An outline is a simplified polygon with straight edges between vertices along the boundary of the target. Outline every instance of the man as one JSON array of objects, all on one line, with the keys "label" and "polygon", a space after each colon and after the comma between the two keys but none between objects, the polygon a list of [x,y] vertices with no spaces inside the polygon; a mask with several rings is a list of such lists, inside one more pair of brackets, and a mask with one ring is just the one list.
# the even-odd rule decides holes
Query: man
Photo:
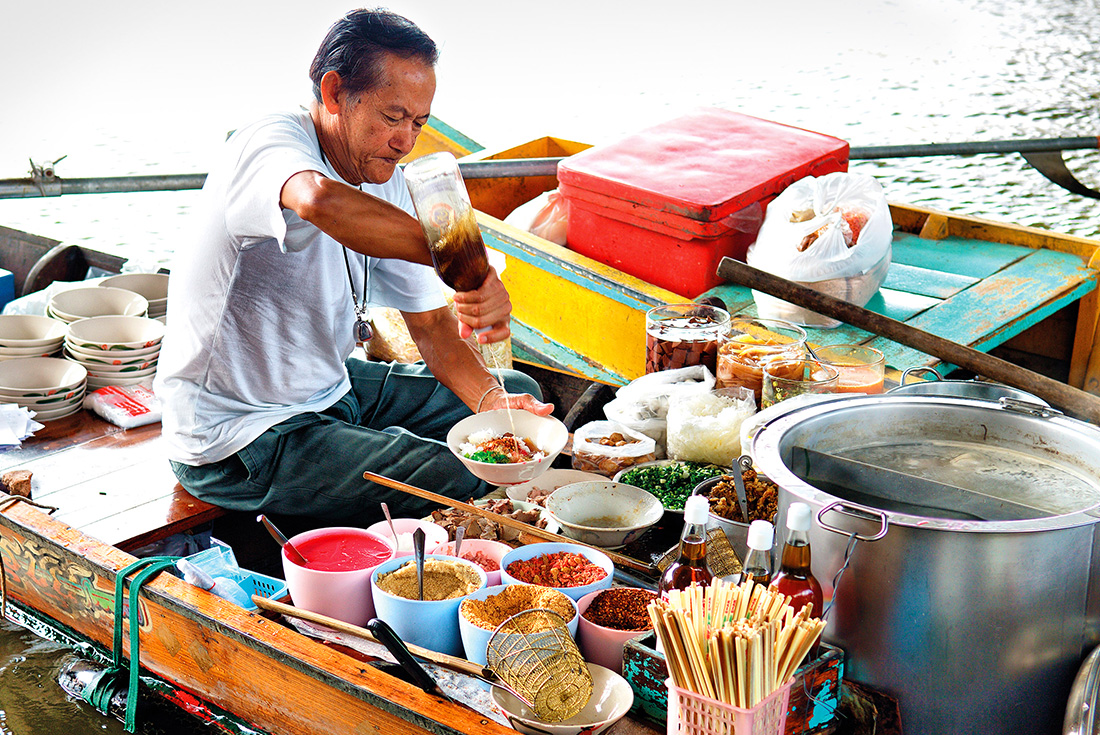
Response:
[{"label": "man", "polygon": [[[457,320],[447,306],[398,163],[409,152],[428,117],[435,88],[436,44],[413,23],[387,11],[356,10],[335,24],[324,39],[310,69],[315,98],[307,111],[271,115],[234,133],[203,187],[196,238],[178,255],[170,285],[168,327],[155,388],[162,401],[165,435],[175,476],[194,496],[231,509],[306,516],[362,526],[380,518],[379,501],[388,502],[396,513],[424,514],[425,503],[364,481],[366,469],[460,498],[484,493],[487,487],[467,472],[442,443],[450,427],[469,413],[512,406],[546,416],[553,407],[537,400],[538,386],[527,377],[507,370],[503,389],[465,338],[489,326],[479,341],[500,341],[509,335],[510,300],[494,270],[477,290],[454,294]],[[391,365],[350,357],[366,303],[400,309],[425,364]]]}]

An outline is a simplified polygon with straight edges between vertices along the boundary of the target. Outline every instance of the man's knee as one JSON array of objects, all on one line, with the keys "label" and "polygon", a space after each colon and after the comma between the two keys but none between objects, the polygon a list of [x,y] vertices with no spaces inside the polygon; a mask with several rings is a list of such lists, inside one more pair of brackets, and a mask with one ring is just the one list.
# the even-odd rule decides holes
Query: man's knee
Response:
[{"label": "man's knee", "polygon": [[537,382],[532,378],[524,373],[514,370],[501,370],[500,374],[508,393],[517,394],[528,393],[541,401],[543,396],[540,388]]}]

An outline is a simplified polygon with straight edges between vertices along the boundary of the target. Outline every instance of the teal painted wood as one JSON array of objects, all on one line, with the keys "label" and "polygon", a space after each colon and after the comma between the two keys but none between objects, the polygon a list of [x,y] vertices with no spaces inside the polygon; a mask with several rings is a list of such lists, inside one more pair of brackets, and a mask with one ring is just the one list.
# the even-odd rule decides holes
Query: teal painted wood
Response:
[{"label": "teal painted wood", "polygon": [[892,263],[882,287],[939,299],[945,299],[971,286],[981,279],[899,263]]},{"label": "teal painted wood", "polygon": [[443,134],[451,140],[465,148],[472,153],[484,150],[484,147],[456,129],[434,116],[430,116],[429,121],[429,126]]},{"label": "teal painted wood", "polygon": [[[907,322],[912,326],[984,352],[988,351],[1036,324],[1095,288],[1094,273],[1085,267],[1076,255],[1046,250],[1029,250],[1026,256],[990,277],[948,299]],[[939,363],[938,359],[907,347],[896,348],[879,337],[870,344],[888,353],[888,364],[898,369]]]},{"label": "teal painted wood", "polygon": [[988,277],[1032,252],[1030,248],[976,240],[957,238],[946,238],[942,240],[926,240],[908,233],[897,233],[893,243],[892,262],[947,273],[980,278]]},{"label": "teal painted wood", "polygon": [[511,323],[513,358],[520,360],[578,374],[590,380],[599,381],[616,385],[622,385],[630,381],[626,378],[594,364],[589,360],[546,337],[540,332],[517,320],[513,319]]}]

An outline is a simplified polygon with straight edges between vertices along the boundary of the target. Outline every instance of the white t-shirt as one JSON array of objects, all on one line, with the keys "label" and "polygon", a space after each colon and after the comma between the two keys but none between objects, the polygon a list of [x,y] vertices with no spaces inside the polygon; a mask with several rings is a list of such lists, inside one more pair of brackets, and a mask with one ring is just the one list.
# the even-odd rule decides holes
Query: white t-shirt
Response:
[{"label": "white t-shirt", "polygon": [[[194,466],[219,461],[239,451],[272,426],[292,416],[330,408],[350,387],[344,361],[354,349],[354,311],[342,245],[279,204],[282,187],[293,174],[310,169],[342,181],[321,155],[315,129],[307,111],[270,115],[233,134],[202,188],[197,233],[176,254],[169,287],[167,327],[154,388],[162,403],[164,432],[170,459]],[[365,259],[369,277],[369,303],[415,313],[446,305],[440,282],[431,267],[399,260],[370,258],[348,251],[357,296],[362,300]],[[413,204],[399,169],[387,184],[359,187],[413,214]]]}]

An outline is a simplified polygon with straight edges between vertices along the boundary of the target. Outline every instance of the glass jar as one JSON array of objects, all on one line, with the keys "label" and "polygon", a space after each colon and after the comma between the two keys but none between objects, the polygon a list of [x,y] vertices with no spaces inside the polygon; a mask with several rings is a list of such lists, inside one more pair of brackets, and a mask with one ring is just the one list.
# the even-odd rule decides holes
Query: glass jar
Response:
[{"label": "glass jar", "polygon": [[836,391],[872,394],[880,394],[884,392],[885,357],[881,351],[870,347],[859,345],[844,344],[823,346],[815,349],[815,353],[818,359],[833,366],[839,371],[840,375]]},{"label": "glass jar", "polygon": [[763,364],[775,359],[797,359],[804,356],[807,337],[805,330],[791,322],[740,315],[731,318],[728,331],[720,344],[716,372],[716,388],[744,387],[753,391],[759,404],[762,390]]},{"label": "glass jar", "polygon": [[761,409],[765,409],[781,401],[800,395],[833,393],[837,392],[839,371],[831,365],[814,359],[797,359],[795,360],[771,360],[764,365],[763,370]]},{"label": "glass jar", "polygon": [[729,329],[730,315],[725,310],[712,306],[696,304],[673,304],[650,309],[646,316],[646,373],[704,364],[713,374],[717,368],[718,343]]}]

